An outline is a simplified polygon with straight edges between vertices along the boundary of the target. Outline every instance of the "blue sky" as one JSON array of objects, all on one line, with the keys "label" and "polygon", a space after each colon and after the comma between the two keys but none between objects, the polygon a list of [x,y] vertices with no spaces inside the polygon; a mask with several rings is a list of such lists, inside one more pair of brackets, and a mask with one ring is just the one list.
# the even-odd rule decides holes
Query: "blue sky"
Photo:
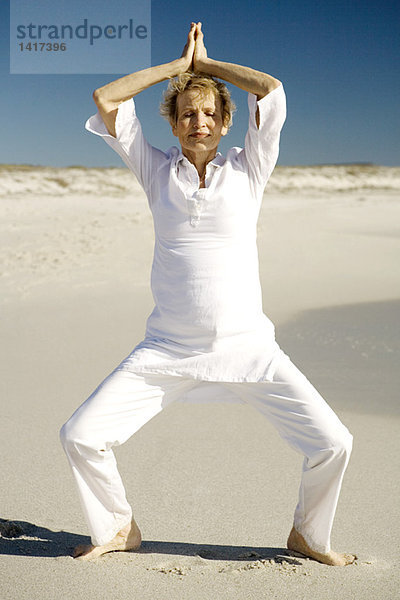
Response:
[{"label": "blue sky", "polygon": [[[151,58],[153,66],[179,57],[185,43],[190,22],[202,20],[208,55],[215,59],[242,64],[270,73],[284,82],[288,103],[288,117],[282,133],[279,165],[304,165],[333,163],[368,162],[390,166],[400,164],[400,113],[399,109],[400,87],[400,6],[398,1],[293,0],[255,1],[249,4],[235,1],[202,2],[153,0],[151,7]],[[117,74],[41,75],[9,75],[9,1],[2,0],[0,7],[0,59],[2,130],[2,142],[0,146],[0,163],[64,166],[124,166],[122,160],[99,138],[85,131],[84,122],[97,111],[92,99],[92,90],[129,73],[125,71]],[[145,135],[152,144],[163,149],[178,144],[167,123],[158,114],[159,101],[166,86],[164,81],[134,98]],[[246,92],[229,85],[238,108],[232,130],[219,146],[222,153],[230,146],[242,146],[248,120]],[[99,1],[99,14],[102,6],[110,2]]]}]

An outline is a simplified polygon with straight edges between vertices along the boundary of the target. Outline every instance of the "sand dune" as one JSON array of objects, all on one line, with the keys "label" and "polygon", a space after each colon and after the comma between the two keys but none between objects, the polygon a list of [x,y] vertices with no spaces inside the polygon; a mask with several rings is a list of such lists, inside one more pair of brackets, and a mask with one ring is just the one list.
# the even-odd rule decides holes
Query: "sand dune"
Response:
[{"label": "sand dune", "polygon": [[[29,194],[63,196],[74,194],[101,194],[112,196],[141,191],[140,187],[132,173],[127,168],[88,168],[76,166],[67,168],[39,167],[28,165],[0,165],[0,197],[8,197],[20,194]],[[301,194],[313,191],[330,193],[338,191],[387,191],[398,192],[400,188],[400,168],[369,165],[348,164],[350,165],[329,165],[305,167],[276,167],[268,185],[268,192],[297,192]]]}]

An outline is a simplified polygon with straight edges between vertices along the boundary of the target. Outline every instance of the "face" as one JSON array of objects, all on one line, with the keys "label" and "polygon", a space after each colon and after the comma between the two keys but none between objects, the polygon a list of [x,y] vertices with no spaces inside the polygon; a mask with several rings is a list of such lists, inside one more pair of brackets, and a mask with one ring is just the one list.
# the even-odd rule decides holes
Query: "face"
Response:
[{"label": "face", "polygon": [[220,99],[215,97],[214,93],[210,90],[203,90],[188,90],[178,95],[177,102],[177,121],[176,125],[172,127],[173,134],[178,137],[183,150],[194,152],[200,152],[216,150],[222,135],[225,136],[228,130],[223,123],[222,108],[222,103]]}]

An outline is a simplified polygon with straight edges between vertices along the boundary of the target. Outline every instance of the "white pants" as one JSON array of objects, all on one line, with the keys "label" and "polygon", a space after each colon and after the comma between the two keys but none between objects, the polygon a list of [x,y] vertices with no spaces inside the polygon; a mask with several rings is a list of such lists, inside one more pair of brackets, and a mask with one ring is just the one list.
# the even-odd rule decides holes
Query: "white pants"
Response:
[{"label": "white pants", "polygon": [[[122,362],[100,385],[61,429],[61,440],[77,483],[79,494],[94,545],[102,545],[110,541],[123,526],[130,522],[132,514],[118,470],[112,447],[123,443],[166,406],[202,383],[192,379],[161,375],[140,375],[130,372]],[[272,382],[250,383],[218,383],[243,401],[252,405],[274,425],[283,439],[304,457],[299,499],[294,516],[294,525],[314,550],[324,552],[330,551],[330,536],[343,477],[352,449],[352,436],[325,401],[288,358],[284,357],[276,370]]]}]

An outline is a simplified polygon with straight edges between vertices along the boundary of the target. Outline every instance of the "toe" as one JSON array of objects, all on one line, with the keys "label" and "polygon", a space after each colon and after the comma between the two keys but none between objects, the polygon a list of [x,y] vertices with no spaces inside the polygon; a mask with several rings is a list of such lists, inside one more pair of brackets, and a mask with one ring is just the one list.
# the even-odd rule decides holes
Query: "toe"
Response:
[{"label": "toe", "polygon": [[76,558],[82,555],[85,549],[85,546],[79,546],[75,547],[72,554],[73,558]]},{"label": "toe", "polygon": [[90,545],[83,545],[76,547],[73,553],[73,558],[76,559],[85,560],[93,555],[95,548],[94,546]]}]

